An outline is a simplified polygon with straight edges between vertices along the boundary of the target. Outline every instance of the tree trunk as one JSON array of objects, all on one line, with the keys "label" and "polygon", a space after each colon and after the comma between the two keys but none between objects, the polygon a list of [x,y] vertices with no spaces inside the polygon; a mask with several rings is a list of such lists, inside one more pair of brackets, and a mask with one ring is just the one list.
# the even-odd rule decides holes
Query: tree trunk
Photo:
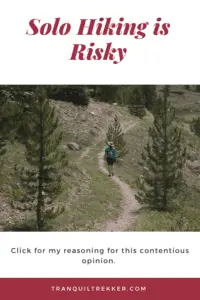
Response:
[{"label": "tree trunk", "polygon": [[168,149],[167,132],[167,101],[165,98],[164,106],[165,104],[164,111],[165,111],[164,118],[164,144],[163,167],[163,187],[164,191],[163,200],[163,209],[166,210],[167,206],[167,196],[168,192],[167,179],[167,153]]},{"label": "tree trunk", "polygon": [[44,227],[44,207],[43,190],[43,166],[44,148],[44,138],[43,115],[43,110],[42,103],[40,103],[41,107],[40,108],[40,148],[39,170],[38,192],[37,207],[37,223],[38,231],[43,231]]},{"label": "tree trunk", "polygon": [[94,86],[93,89],[93,97],[96,97],[97,87],[98,86]]}]

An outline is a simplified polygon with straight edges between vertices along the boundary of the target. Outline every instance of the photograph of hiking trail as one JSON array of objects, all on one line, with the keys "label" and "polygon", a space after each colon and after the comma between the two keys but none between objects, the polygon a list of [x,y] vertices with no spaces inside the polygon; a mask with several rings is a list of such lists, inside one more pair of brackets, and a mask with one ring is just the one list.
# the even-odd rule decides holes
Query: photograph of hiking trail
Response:
[{"label": "photograph of hiking trail", "polygon": [[0,231],[165,231],[200,231],[200,86],[108,85],[89,86],[63,85],[36,86],[30,85],[0,85]]}]

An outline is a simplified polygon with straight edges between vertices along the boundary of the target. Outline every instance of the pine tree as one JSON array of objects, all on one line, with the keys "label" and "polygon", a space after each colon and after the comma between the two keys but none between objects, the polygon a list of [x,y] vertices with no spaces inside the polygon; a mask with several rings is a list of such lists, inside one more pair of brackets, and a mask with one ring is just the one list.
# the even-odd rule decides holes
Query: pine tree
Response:
[{"label": "pine tree", "polygon": [[10,119],[12,116],[12,107],[9,102],[7,97],[7,93],[6,88],[8,87],[3,85],[1,86],[0,87],[0,156],[4,155],[6,152],[7,151],[6,146],[6,142],[8,138],[12,127],[11,124]]},{"label": "pine tree", "polygon": [[0,157],[6,153],[6,149],[5,132],[5,115],[4,117],[5,110],[4,112],[5,103],[4,99],[1,98],[0,101],[1,101],[0,104]]},{"label": "pine tree", "polygon": [[144,99],[142,95],[140,87],[139,86],[131,89],[130,90],[128,97],[128,107],[131,114],[140,117],[138,118],[143,118],[146,114],[146,112],[144,104]]},{"label": "pine tree", "polygon": [[[159,119],[160,115],[160,102],[162,102],[162,96],[159,94],[155,100],[151,111],[154,117],[154,120],[157,116]],[[169,97],[170,91],[170,87],[167,85],[163,87],[162,92],[162,93],[166,99]],[[173,109],[172,111],[174,111]],[[174,117],[175,119],[175,116]]]},{"label": "pine tree", "polygon": [[44,229],[46,221],[45,206],[45,199],[51,198],[52,202],[61,191],[62,193],[62,178],[60,168],[63,167],[66,162],[64,155],[60,150],[59,146],[62,139],[62,133],[58,132],[58,119],[55,115],[55,109],[51,107],[50,103],[46,96],[45,90],[42,88],[38,88],[35,94],[35,98],[30,105],[29,109],[31,113],[28,120],[27,127],[27,138],[25,142],[26,156],[28,167],[20,169],[20,181],[23,192],[23,197],[22,201],[26,203],[28,209],[30,204],[31,206],[35,204],[36,208],[37,227],[39,231],[45,230]]},{"label": "pine tree", "polygon": [[153,106],[154,108],[154,103],[157,97],[156,86],[154,85],[141,85],[140,88],[141,93],[144,103],[145,107],[149,110],[152,110]]},{"label": "pine tree", "polygon": [[153,125],[149,131],[149,135],[152,141],[148,143],[142,156],[143,160],[145,166],[143,176],[139,179],[138,184],[139,191],[137,197],[141,203],[148,203],[153,208],[159,210],[166,210],[170,207],[176,196],[179,192],[179,188],[181,187],[182,177],[182,169],[185,162],[186,149],[182,147],[182,135],[180,129],[174,125],[175,113],[167,99],[168,91],[168,87],[165,87],[164,92],[164,96],[157,99],[157,107]]},{"label": "pine tree", "polygon": [[36,86],[13,86],[1,85],[0,88],[0,99],[4,98],[3,113],[2,112],[4,127],[6,132],[6,136],[8,139],[12,139],[12,140],[16,138],[18,139],[21,135],[21,128],[27,115],[28,107],[29,107],[29,103],[31,103],[34,92],[36,88]]},{"label": "pine tree", "polygon": [[121,158],[125,156],[128,152],[128,150],[126,147],[126,143],[124,139],[124,134],[122,130],[120,122],[117,116],[115,116],[113,122],[109,125],[106,137],[107,138],[106,143],[110,141],[114,142],[114,144],[117,150],[118,156]]},{"label": "pine tree", "polygon": [[117,103],[118,98],[118,94],[121,87],[122,86],[116,85],[100,85],[102,86],[98,86],[98,92],[99,100],[104,102],[113,103],[111,102],[116,101]]},{"label": "pine tree", "polygon": [[70,85],[58,85],[60,86],[55,86],[45,87],[46,90],[49,97],[55,100],[59,100],[68,102],[72,102],[75,105],[87,106],[89,103],[89,99],[87,91],[86,86],[76,85],[72,86],[74,85],[68,86]]},{"label": "pine tree", "polygon": [[[6,152],[6,144],[4,139],[2,135],[0,133],[0,156],[4,155]],[[1,129],[1,124],[0,126],[0,131]]]},{"label": "pine tree", "polygon": [[200,85],[196,85],[196,92],[200,92]]},{"label": "pine tree", "polygon": [[94,98],[97,96],[99,86],[97,85],[90,85],[88,86],[87,86],[90,91],[90,95],[93,99]]}]

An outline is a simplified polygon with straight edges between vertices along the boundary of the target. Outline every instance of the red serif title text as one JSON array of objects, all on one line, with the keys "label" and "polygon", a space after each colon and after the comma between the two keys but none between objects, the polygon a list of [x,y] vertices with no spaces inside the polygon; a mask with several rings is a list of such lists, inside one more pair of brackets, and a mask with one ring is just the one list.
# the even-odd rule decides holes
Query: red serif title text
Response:
[{"label": "red serif title text", "polygon": [[[167,36],[170,28],[170,23],[163,22],[161,17],[158,17],[151,26],[149,22],[135,23],[126,22],[124,18],[120,17],[115,23],[111,17],[105,18],[101,17],[98,19],[81,19],[75,34],[79,36],[89,36],[93,37],[104,36],[110,37],[109,40],[113,36],[130,36],[137,40],[141,40],[145,38],[148,32],[152,33],[155,36]],[[97,47],[94,41],[91,42],[87,44],[79,43],[81,44],[73,44],[72,52],[69,59],[79,61],[110,61],[114,64],[118,64],[123,61],[127,54],[128,49],[125,47],[114,47],[112,42],[108,41],[101,47]],[[62,22],[60,18],[56,18],[51,22],[45,23],[40,19],[35,18],[29,21],[28,29],[26,31],[26,35],[31,36],[41,35],[44,36],[50,35],[57,36],[66,36],[70,34],[72,30],[72,25],[66,22]],[[95,41],[97,41],[96,37]]]}]

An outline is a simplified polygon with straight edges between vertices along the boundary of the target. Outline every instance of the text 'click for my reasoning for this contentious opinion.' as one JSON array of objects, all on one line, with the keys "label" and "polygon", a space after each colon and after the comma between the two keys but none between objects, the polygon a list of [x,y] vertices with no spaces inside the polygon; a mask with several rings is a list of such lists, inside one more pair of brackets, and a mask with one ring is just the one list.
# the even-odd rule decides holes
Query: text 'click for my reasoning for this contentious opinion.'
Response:
[{"label": "text 'click for my reasoning for this contentious opinion.'", "polygon": [[71,260],[74,255],[79,255],[82,264],[90,265],[91,264],[115,264],[117,260],[117,257],[120,257],[124,255],[183,255],[187,255],[190,253],[189,249],[171,247],[173,248],[132,248],[128,247],[120,248],[84,248],[80,249],[70,248],[37,248],[39,247],[31,248],[14,247],[10,249],[12,254],[21,255],[47,255],[59,256],[61,255],[68,256]]}]

